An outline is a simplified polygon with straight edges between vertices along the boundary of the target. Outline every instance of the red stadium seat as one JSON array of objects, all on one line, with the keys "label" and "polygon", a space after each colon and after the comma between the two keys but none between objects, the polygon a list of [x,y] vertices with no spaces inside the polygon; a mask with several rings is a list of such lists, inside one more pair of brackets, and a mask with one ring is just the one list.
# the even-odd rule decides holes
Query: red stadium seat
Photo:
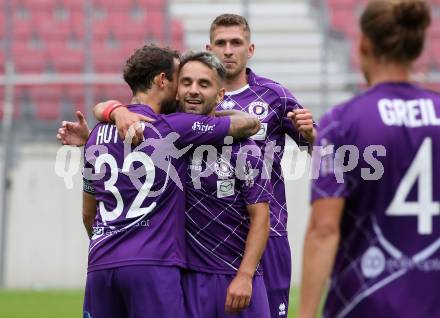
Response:
[{"label": "red stadium seat", "polygon": [[55,72],[62,73],[81,73],[84,69],[84,51],[81,47],[77,48],[70,48],[66,43],[60,42],[52,42],[48,43],[48,51],[49,61],[53,67]]},{"label": "red stadium seat", "polygon": [[29,87],[30,95],[31,99],[35,106],[35,112],[37,119],[46,121],[50,121],[57,120],[60,116],[60,109],[62,93],[61,86],[57,85],[37,85]]},{"label": "red stadium seat", "polygon": [[34,31],[33,28],[33,22],[31,18],[19,18],[14,15],[14,17],[12,23],[12,38],[15,40],[25,40],[29,39],[32,35]]},{"label": "red stadium seat", "polygon": [[438,41],[431,41],[431,49],[430,47],[431,54],[432,59],[433,57],[433,62],[439,72],[440,70],[440,41],[436,40]]},{"label": "red stadium seat", "polygon": [[98,102],[111,99],[115,99],[125,104],[127,104],[130,102],[132,94],[130,89],[127,84],[111,84],[109,85],[99,85],[95,86],[94,90],[95,94],[95,101]]},{"label": "red stadium seat", "polygon": [[184,32],[183,27],[180,21],[176,19],[172,19],[172,42],[171,46],[175,49],[181,52],[184,48]]},{"label": "red stadium seat", "polygon": [[121,73],[126,59],[120,46],[115,48],[110,48],[106,42],[100,42],[94,43],[92,45],[94,60],[95,71],[99,73]]},{"label": "red stadium seat", "polygon": [[134,0],[133,2],[137,5],[141,7],[153,8],[157,10],[163,10],[163,9],[165,6],[165,1],[163,0]]},{"label": "red stadium seat", "polygon": [[15,66],[16,73],[41,73],[47,70],[48,64],[48,56],[46,51],[42,48],[33,48],[31,44],[27,40],[26,42],[20,41],[14,41],[12,49],[12,55]]}]

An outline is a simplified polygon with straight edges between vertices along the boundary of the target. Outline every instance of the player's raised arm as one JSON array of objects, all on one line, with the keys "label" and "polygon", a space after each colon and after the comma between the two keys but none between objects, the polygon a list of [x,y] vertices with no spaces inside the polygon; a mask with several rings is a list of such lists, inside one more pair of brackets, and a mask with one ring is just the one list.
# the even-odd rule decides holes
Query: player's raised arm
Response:
[{"label": "player's raised arm", "polygon": [[80,111],[76,111],[77,122],[73,122],[63,121],[61,127],[58,129],[57,138],[63,145],[84,146],[87,141],[90,131],[86,120],[83,115]]},{"label": "player's raised arm", "polygon": [[256,134],[260,129],[261,125],[260,121],[257,117],[249,115],[244,112],[236,110],[227,110],[225,111],[218,111],[214,114],[218,117],[225,116],[229,116],[231,120],[229,130],[229,135],[237,139],[246,138]]}]

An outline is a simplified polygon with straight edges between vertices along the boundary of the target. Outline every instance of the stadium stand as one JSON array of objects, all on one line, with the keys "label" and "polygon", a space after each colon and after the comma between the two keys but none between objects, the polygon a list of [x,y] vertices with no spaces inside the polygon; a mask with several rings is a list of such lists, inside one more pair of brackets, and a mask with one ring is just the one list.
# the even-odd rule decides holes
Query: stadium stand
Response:
[{"label": "stadium stand", "polygon": [[[5,47],[5,30],[7,10],[11,10],[11,22],[10,44],[15,73],[21,75],[31,74],[35,75],[52,74],[63,76],[65,74],[81,74],[87,70],[86,64],[90,51],[92,63],[91,71],[97,74],[121,74],[126,58],[137,48],[148,42],[153,42],[163,45],[167,44],[180,49],[184,49],[182,24],[172,16],[169,24],[166,15],[166,2],[162,0],[120,0],[116,1],[96,0],[90,2],[73,0],[12,0],[8,1],[1,1],[0,20],[0,46]],[[21,97],[14,102],[17,114],[22,114],[17,110],[24,109],[24,116],[57,126],[63,112],[77,109],[84,110],[84,85],[75,84],[20,85],[15,87],[16,95]],[[100,85],[93,85],[94,101],[112,97],[128,102],[130,93],[121,78],[121,84],[106,86],[100,91]],[[90,17],[92,34],[90,43],[85,39],[88,17]],[[1,73],[4,73],[5,50],[0,50]],[[87,12],[88,5],[94,9]]]},{"label": "stadium stand", "polygon": [[[334,32],[338,32],[342,36],[348,41],[350,48],[350,68],[359,69],[359,63],[357,55],[357,44],[356,39],[359,34],[358,16],[367,0],[326,0],[327,5],[330,18],[331,26]],[[416,71],[426,73],[433,69],[438,71],[440,68],[440,0],[430,0],[428,1],[433,8],[433,19],[432,24],[428,32],[427,47],[424,53],[417,62]]]},{"label": "stadium stand", "polygon": [[[90,1],[64,0],[12,0],[0,2],[0,47],[5,47],[5,22],[8,8],[12,8],[10,37],[11,41],[11,52],[16,74],[52,74],[62,76],[66,74],[80,74],[89,71],[99,74],[120,74],[126,59],[133,51],[144,43],[153,42],[163,45],[168,44],[179,50],[186,48],[197,49],[203,48],[207,41],[210,22],[218,13],[227,12],[245,13],[243,2],[230,0],[219,1],[185,0],[120,0],[116,1],[96,0]],[[356,39],[359,32],[356,20],[366,0],[277,0],[270,3],[263,0],[249,1],[248,15],[257,49],[251,64],[255,71],[280,82],[292,90],[303,104],[311,108],[318,118],[325,108],[349,97],[360,86],[356,84],[359,65]],[[47,93],[47,104],[42,91],[37,98],[26,85],[16,86],[16,93],[23,96],[17,106],[23,109],[36,108],[34,112],[27,112],[48,123],[52,117],[55,125],[60,118],[64,106],[84,108],[84,84],[62,84],[62,95],[67,91],[68,97],[54,99]],[[427,49],[418,62],[416,71],[421,74],[440,71],[440,0],[430,0],[434,7],[433,24],[430,29]],[[121,78],[121,84],[112,84],[111,90],[104,87],[104,92],[100,92],[99,85],[93,85],[94,101],[117,96],[128,102],[128,94]],[[319,15],[320,7],[324,7],[331,27],[329,32]],[[0,50],[0,74],[4,73],[5,50]],[[318,92],[328,88],[326,100]],[[48,113],[46,104],[58,109]],[[329,37],[330,47],[325,46],[325,37]],[[328,80],[322,80],[325,72]],[[92,35],[89,44],[87,35]],[[429,84],[435,89],[439,85]]]}]

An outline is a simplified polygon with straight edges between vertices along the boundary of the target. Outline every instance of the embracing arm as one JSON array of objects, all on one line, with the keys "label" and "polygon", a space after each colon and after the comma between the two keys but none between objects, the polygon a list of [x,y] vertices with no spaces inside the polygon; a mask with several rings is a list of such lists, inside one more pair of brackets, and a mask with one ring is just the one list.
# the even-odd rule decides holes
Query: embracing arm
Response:
[{"label": "embracing arm", "polygon": [[256,134],[260,130],[261,124],[258,118],[250,115],[244,112],[236,110],[228,110],[224,111],[217,111],[214,115],[218,117],[225,116],[229,116],[231,121],[229,131],[229,135],[235,138],[239,139],[243,138],[247,138]]}]

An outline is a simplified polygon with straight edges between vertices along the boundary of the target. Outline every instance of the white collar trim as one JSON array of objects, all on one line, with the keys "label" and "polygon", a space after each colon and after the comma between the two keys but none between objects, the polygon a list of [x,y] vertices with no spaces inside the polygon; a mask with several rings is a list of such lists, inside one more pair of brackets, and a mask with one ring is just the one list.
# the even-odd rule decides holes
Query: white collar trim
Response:
[{"label": "white collar trim", "polygon": [[246,84],[245,86],[237,90],[233,91],[225,92],[225,95],[230,96],[239,94],[246,90],[250,87],[249,84]]}]

